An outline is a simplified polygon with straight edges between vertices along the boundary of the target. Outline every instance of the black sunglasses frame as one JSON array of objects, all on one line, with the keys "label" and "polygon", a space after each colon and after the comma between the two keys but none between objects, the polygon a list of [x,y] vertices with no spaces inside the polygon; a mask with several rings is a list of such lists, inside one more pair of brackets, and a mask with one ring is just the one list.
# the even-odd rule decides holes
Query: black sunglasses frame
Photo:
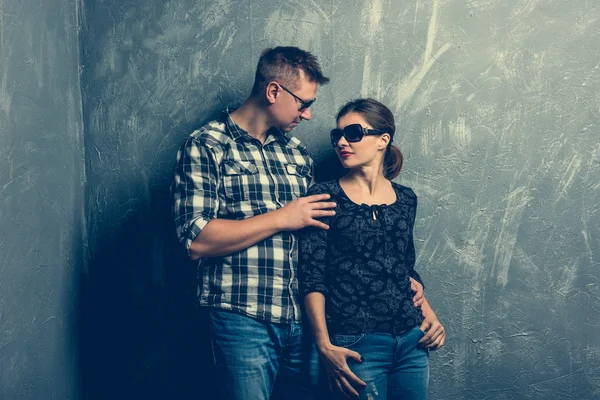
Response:
[{"label": "black sunglasses frame", "polygon": [[291,95],[300,103],[300,107],[298,111],[304,111],[312,106],[313,104],[316,100],[316,98],[311,100],[304,100],[298,96],[281,84],[277,82],[278,85],[284,90]]},{"label": "black sunglasses frame", "polygon": [[360,142],[364,136],[369,135],[381,135],[388,132],[374,129],[368,129],[359,124],[352,124],[347,126],[343,129],[336,128],[331,130],[330,135],[331,145],[335,148],[343,135],[347,142],[352,143]]}]

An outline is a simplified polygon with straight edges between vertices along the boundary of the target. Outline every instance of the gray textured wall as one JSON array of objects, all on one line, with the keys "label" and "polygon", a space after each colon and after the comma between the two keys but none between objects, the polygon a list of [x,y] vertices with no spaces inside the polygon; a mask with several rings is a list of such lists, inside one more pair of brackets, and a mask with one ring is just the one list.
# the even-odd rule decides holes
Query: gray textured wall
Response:
[{"label": "gray textured wall", "polygon": [[79,70],[79,51],[77,21],[77,5],[74,1],[58,0],[0,0],[0,399],[77,399],[79,377],[77,358],[77,292],[80,269],[82,265],[83,145],[83,127]]},{"label": "gray textured wall", "polygon": [[406,154],[406,168],[399,181],[414,188],[420,199],[416,232],[419,270],[426,281],[428,297],[450,333],[445,349],[432,355],[431,399],[600,399],[599,281],[600,277],[600,8],[595,1],[526,0],[294,1],[175,0],[171,1],[85,0],[82,10],[73,2],[46,1],[26,10],[14,0],[0,0],[2,65],[0,157],[2,305],[2,391],[13,394],[19,384],[31,391],[30,399],[41,390],[76,389],[63,384],[70,372],[70,349],[65,350],[72,313],[70,293],[79,259],[80,194],[80,123],[77,82],[75,12],[81,16],[83,118],[88,182],[85,198],[89,263],[77,302],[81,305],[79,326],[83,387],[89,399],[158,397],[173,394],[205,393],[210,389],[210,376],[199,373],[207,349],[198,345],[205,333],[194,313],[194,266],[185,261],[173,238],[168,191],[175,152],[185,136],[224,107],[240,102],[249,92],[258,55],[263,48],[279,44],[297,45],[317,53],[332,83],[320,90],[313,121],[301,125],[296,132],[321,163],[331,158],[327,137],[336,110],[351,97],[373,96],[387,103],[398,119],[397,142]]},{"label": "gray textured wall", "polygon": [[127,248],[134,242],[142,261],[121,272],[138,297],[151,290],[159,291],[156,304],[146,303],[148,310],[162,303],[161,296],[169,291],[165,274],[177,265],[164,257],[164,240],[170,223],[162,208],[176,148],[191,130],[226,106],[241,101],[248,93],[259,52],[269,45],[290,44],[309,49],[319,55],[332,83],[319,91],[314,120],[299,127],[296,134],[306,142],[319,162],[329,157],[326,132],[332,127],[334,113],[349,98],[372,95],[390,105],[398,120],[398,141],[406,155],[406,169],[399,181],[413,187],[420,197],[417,239],[419,268],[427,282],[429,297],[450,332],[446,349],[432,356],[431,399],[600,398],[600,343],[598,329],[600,162],[600,10],[595,1],[524,0],[341,1],[202,1],[180,0],[153,2],[89,0],[87,10],[85,71],[87,147],[91,183],[89,205],[90,247],[105,233],[123,235]]}]

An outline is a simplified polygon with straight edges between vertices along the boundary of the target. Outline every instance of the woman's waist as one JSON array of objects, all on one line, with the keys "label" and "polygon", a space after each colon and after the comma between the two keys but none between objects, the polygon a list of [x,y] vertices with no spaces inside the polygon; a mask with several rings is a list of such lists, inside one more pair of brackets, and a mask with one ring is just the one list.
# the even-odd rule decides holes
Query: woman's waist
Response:
[{"label": "woman's waist", "polygon": [[328,330],[331,334],[340,334],[353,335],[369,333],[379,333],[400,334],[420,325],[423,319],[420,309],[415,307],[411,304],[410,308],[383,313],[363,308],[359,310],[345,310],[347,311],[333,310],[328,306],[326,310],[326,315]]}]

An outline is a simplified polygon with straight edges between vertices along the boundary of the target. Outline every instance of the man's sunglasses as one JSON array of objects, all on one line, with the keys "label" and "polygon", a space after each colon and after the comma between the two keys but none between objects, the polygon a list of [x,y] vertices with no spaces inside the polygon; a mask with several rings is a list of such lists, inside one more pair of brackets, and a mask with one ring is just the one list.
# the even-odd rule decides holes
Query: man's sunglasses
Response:
[{"label": "man's sunglasses", "polygon": [[359,124],[352,124],[347,126],[343,129],[335,129],[331,130],[330,135],[331,143],[335,148],[342,136],[347,140],[345,141],[352,143],[361,141],[365,135],[380,135],[386,133],[386,131],[365,128]]},{"label": "man's sunglasses", "polygon": [[312,106],[312,104],[317,100],[315,99],[309,100],[307,101],[302,99],[295,94],[284,86],[278,83],[280,87],[291,95],[300,103],[300,107],[298,111],[303,111],[307,109]]}]

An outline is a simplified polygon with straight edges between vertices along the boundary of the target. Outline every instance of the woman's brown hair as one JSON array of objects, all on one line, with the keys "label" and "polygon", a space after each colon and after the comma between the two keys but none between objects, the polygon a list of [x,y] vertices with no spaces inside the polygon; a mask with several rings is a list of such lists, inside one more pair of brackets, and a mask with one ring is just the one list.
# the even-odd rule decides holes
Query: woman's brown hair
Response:
[{"label": "woman's brown hair", "polygon": [[386,149],[383,164],[385,178],[392,180],[400,173],[403,163],[403,155],[399,148],[392,143],[395,131],[395,123],[393,113],[385,105],[378,101],[370,98],[353,100],[345,104],[340,110],[337,115],[336,120],[337,121],[344,116],[352,112],[359,113],[374,129],[386,132],[390,135],[390,141]]}]

